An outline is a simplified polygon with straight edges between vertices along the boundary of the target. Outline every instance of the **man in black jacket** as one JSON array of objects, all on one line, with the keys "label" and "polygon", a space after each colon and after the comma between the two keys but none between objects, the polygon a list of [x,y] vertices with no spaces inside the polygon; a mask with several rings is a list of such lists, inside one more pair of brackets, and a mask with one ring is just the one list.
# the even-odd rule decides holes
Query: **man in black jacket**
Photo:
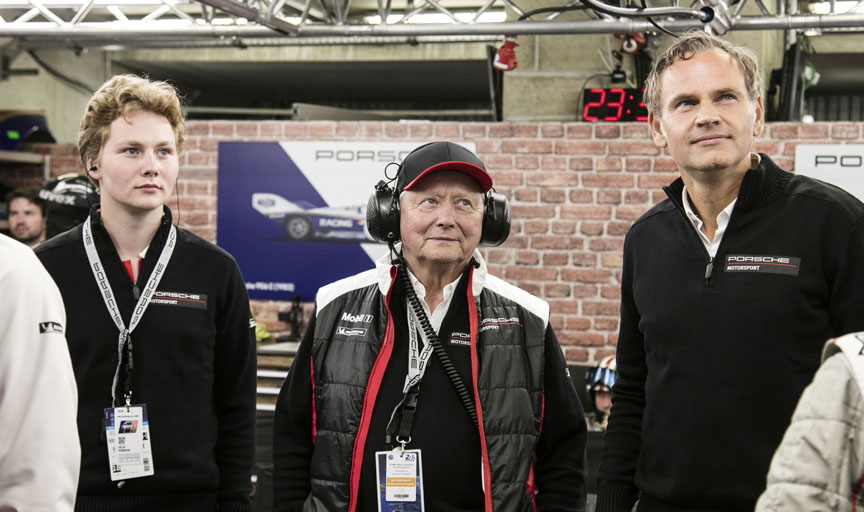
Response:
[{"label": "man in black jacket", "polygon": [[629,511],[638,498],[638,510],[752,510],[764,484],[769,462],[790,420],[796,402],[818,367],[823,340],[864,328],[864,205],[839,188],[781,170],[765,155],[751,153],[752,141],[763,129],[762,84],[754,54],[700,31],[680,37],[658,60],[648,80],[645,95],[652,137],[657,146],[668,149],[682,176],[665,189],[668,197],[636,221],[625,239],[620,332],[617,353],[619,378],[613,390],[613,403],[600,470],[598,511]]},{"label": "man in black jacket", "polygon": [[438,142],[419,147],[402,161],[394,192],[380,184],[367,216],[370,233],[378,240],[401,241],[373,269],[323,287],[316,296],[316,305],[276,408],[274,444],[276,510],[285,511],[492,511],[582,511],[585,506],[585,418],[549,319],[549,304],[486,273],[486,265],[476,248],[478,244],[497,245],[509,234],[509,209],[503,196],[490,192],[492,181],[480,160],[465,148],[449,142]]}]

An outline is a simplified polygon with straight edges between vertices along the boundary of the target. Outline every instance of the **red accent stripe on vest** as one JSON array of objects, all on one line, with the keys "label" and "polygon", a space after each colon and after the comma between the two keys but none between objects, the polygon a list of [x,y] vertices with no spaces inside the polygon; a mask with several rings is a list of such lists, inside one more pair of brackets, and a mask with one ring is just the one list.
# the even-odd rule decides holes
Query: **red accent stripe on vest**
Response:
[{"label": "red accent stripe on vest", "polygon": [[851,497],[852,507],[852,512],[856,512],[857,508],[856,509],[856,504],[859,496],[864,486],[864,475],[863,473],[853,488]]},{"label": "red accent stripe on vest", "polygon": [[313,361],[310,355],[310,380],[312,388],[312,437],[313,445],[315,444],[317,435],[317,416],[315,406],[315,395],[314,372],[314,366]]},{"label": "red accent stripe on vest", "polygon": [[[537,506],[535,496],[535,487],[533,458],[535,450],[532,450],[532,462],[530,463],[528,479],[526,483],[528,492],[535,512],[537,512]],[[541,398],[541,412],[540,427],[538,431],[538,441],[542,431],[544,414],[545,412],[545,390]],[[535,441],[535,448],[537,443]]]},{"label": "red accent stripe on vest", "polygon": [[391,283],[385,301],[385,308],[387,312],[387,323],[383,342],[372,368],[364,396],[359,429],[355,440],[352,454],[349,484],[349,512],[356,512],[360,475],[365,447],[365,443],[371,421],[372,413],[383,376],[392,353],[394,333],[394,327],[389,308],[390,299],[393,287],[396,281],[396,274],[399,267],[394,266],[390,269]]},{"label": "red accent stripe on vest", "polygon": [[473,294],[473,274],[474,270],[473,264],[469,270],[467,291],[471,345],[470,344],[472,381],[481,447],[481,457],[484,470],[484,512],[492,512],[491,466],[489,460],[483,423],[483,419],[478,387],[478,358],[477,354],[478,332],[478,322],[476,305]]}]

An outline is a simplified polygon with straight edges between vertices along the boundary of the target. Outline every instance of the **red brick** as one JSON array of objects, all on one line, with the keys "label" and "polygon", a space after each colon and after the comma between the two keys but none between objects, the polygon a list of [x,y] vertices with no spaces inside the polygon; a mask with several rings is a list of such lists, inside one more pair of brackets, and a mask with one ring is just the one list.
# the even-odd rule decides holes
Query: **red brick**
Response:
[{"label": "red brick", "polygon": [[606,150],[606,142],[600,141],[580,141],[562,140],[560,141],[555,141],[554,148],[556,154],[570,154],[595,155],[604,154]]},{"label": "red brick", "polygon": [[560,330],[564,328],[564,315],[550,315],[549,324],[552,328],[556,330]]},{"label": "red brick", "polygon": [[669,158],[656,158],[653,162],[653,172],[674,172],[678,171],[677,165],[673,159]]},{"label": "red brick", "polygon": [[819,123],[821,124],[802,124],[800,127],[800,138],[805,139],[827,139],[829,136],[830,128],[830,124]]},{"label": "red brick", "polygon": [[534,140],[514,139],[512,140],[505,140],[501,142],[501,149],[502,153],[552,153],[553,144],[551,141],[539,140]]},{"label": "red brick", "polygon": [[617,206],[615,213],[615,219],[620,220],[628,220],[633,221],[637,219],[645,212],[644,208],[639,207]]},{"label": "red brick", "polygon": [[503,155],[495,155],[485,160],[484,163],[487,169],[492,170],[492,169],[509,170],[513,170],[513,159],[511,156]]},{"label": "red brick", "polygon": [[536,138],[538,135],[538,126],[534,123],[515,124],[513,128],[515,138],[516,137],[523,138]]},{"label": "red brick", "polygon": [[566,282],[591,283],[608,283],[612,277],[612,273],[610,271],[601,269],[562,269],[562,280]]},{"label": "red brick", "polygon": [[858,124],[848,123],[838,123],[831,126],[831,139],[856,139],[860,137],[860,130]]},{"label": "red brick", "polygon": [[644,204],[648,203],[649,195],[647,191],[631,190],[627,190],[624,195],[624,200],[625,204]]},{"label": "red brick", "polygon": [[618,331],[618,318],[608,318],[602,317],[600,318],[595,318],[593,321],[593,325],[594,329],[602,331]]},{"label": "red brick", "polygon": [[772,158],[776,165],[782,169],[787,170],[794,169],[795,162],[793,158]]},{"label": "red brick", "polygon": [[613,187],[626,188],[633,187],[634,180],[632,175],[622,174],[583,174],[582,179],[582,186],[589,188]]},{"label": "red brick", "polygon": [[306,137],[308,132],[308,127],[306,123],[302,122],[288,122],[283,125],[283,136],[288,137]]},{"label": "red brick", "polygon": [[514,160],[515,168],[521,170],[526,170],[531,171],[539,169],[539,158],[535,156],[516,156]]},{"label": "red brick", "polygon": [[566,137],[570,139],[587,139],[592,137],[593,133],[592,127],[590,124],[582,123],[571,123],[566,125]]},{"label": "red brick", "polygon": [[462,137],[469,140],[474,139],[485,138],[487,130],[487,125],[484,123],[467,123],[462,126]]},{"label": "red brick", "polygon": [[584,332],[586,333],[567,333],[573,343],[580,346],[604,346],[606,342],[605,336],[601,334],[591,333]]},{"label": "red brick", "polygon": [[600,293],[601,297],[609,299],[616,299],[616,300],[621,298],[621,289],[619,285],[605,285],[600,287]]},{"label": "red brick", "polygon": [[553,203],[561,203],[566,201],[566,191],[562,189],[547,189],[545,188],[540,190],[540,199],[542,202]]},{"label": "red brick", "polygon": [[558,283],[549,283],[543,285],[543,292],[545,297],[554,298],[558,298],[569,297],[571,289],[570,285]]},{"label": "red brick", "polygon": [[567,170],[567,157],[551,156],[542,156],[540,160],[540,166],[542,170],[547,171],[562,171]]},{"label": "red brick", "polygon": [[[660,202],[668,198],[666,194],[665,191],[660,190],[656,190],[651,192],[651,201],[652,205]],[[775,163],[777,163],[777,159],[774,159]]]},{"label": "red brick", "polygon": [[597,202],[600,204],[619,204],[621,201],[621,190],[599,190],[598,195]]},{"label": "red brick", "polygon": [[218,122],[220,123],[212,123],[211,128],[212,134],[215,136],[234,136],[234,123]]},{"label": "red brick", "polygon": [[505,123],[494,123],[489,125],[489,138],[496,138],[513,137],[513,127],[511,123]]},{"label": "red brick", "polygon": [[614,251],[601,254],[601,263],[604,268],[623,268],[623,253],[621,252],[623,248],[623,238],[621,238],[616,245],[617,247]]},{"label": "red brick", "polygon": [[651,170],[652,159],[648,158],[643,158],[637,157],[631,158],[626,158],[624,167],[626,171],[633,172],[646,172]]},{"label": "red brick", "polygon": [[529,221],[523,221],[523,232],[526,234],[542,234],[547,233],[549,229],[548,225],[548,221],[544,220],[533,220]]},{"label": "red brick", "polygon": [[218,147],[218,140],[213,138],[203,138],[199,140],[199,150],[204,151],[216,151]]},{"label": "red brick", "polygon": [[336,125],[335,130],[335,134],[338,136],[351,138],[356,137],[359,130],[358,124],[352,123],[341,122]]},{"label": "red brick", "polygon": [[260,133],[261,137],[270,138],[277,138],[281,136],[282,132],[282,125],[277,122],[261,122],[260,125]]},{"label": "red brick", "polygon": [[646,189],[651,189],[660,188],[668,185],[679,177],[677,175],[663,174],[652,174],[654,173],[646,175],[639,175],[637,182],[639,188]]},{"label": "red brick", "polygon": [[621,130],[619,126],[615,125],[608,125],[605,124],[601,125],[596,125],[594,129],[594,133],[595,137],[599,139],[618,138],[621,136]]},{"label": "red brick", "polygon": [[559,235],[567,235],[574,234],[576,230],[576,222],[572,221],[553,221],[552,226],[552,233]]},{"label": "red brick", "polygon": [[591,324],[591,320],[587,318],[582,317],[568,316],[566,319],[566,325],[569,330],[586,330],[590,328]]},{"label": "red brick", "polygon": [[[590,240],[589,249],[596,252],[611,251],[615,251],[620,252],[623,248],[624,238],[597,238]],[[604,262],[603,266],[607,266]]]},{"label": "red brick", "polygon": [[548,235],[538,235],[531,237],[530,244],[533,249],[557,249],[578,250],[582,248],[584,244],[583,239],[578,237],[550,236]]},{"label": "red brick", "polygon": [[533,202],[537,201],[538,192],[538,188],[522,188],[514,190],[514,198],[519,201],[529,202]]},{"label": "red brick", "polygon": [[555,206],[545,206],[511,205],[511,214],[513,218],[519,219],[534,218],[544,219],[553,218],[555,215]]},{"label": "red brick", "polygon": [[333,137],[335,130],[335,123],[328,121],[314,121],[309,123],[308,127],[309,137]]},{"label": "red brick", "polygon": [[424,122],[422,123],[413,123],[409,125],[409,133],[411,138],[418,139],[426,140],[431,138],[433,133],[433,123]]},{"label": "red brick", "polygon": [[597,298],[597,284],[574,284],[572,288],[572,292],[574,297],[579,298]]},{"label": "red brick", "polygon": [[235,129],[238,136],[249,137],[257,137],[259,133],[259,122],[245,122],[241,121],[236,123]]},{"label": "red brick", "polygon": [[611,221],[607,223],[607,234],[611,236],[624,236],[629,230],[631,223],[629,222],[623,222]]},{"label": "red brick", "polygon": [[540,126],[540,136],[543,138],[560,138],[564,136],[564,128],[562,123],[545,123]]},{"label": "red brick", "polygon": [[563,266],[568,264],[569,258],[568,254],[565,252],[548,252],[543,254],[543,266]]},{"label": "red brick", "polygon": [[578,174],[572,173],[556,173],[549,172],[545,173],[536,173],[527,175],[526,184],[538,186],[562,186],[566,187],[571,186],[577,186],[579,183],[579,178]]},{"label": "red brick", "polygon": [[764,153],[769,155],[776,154],[779,150],[779,144],[774,141],[756,141],[753,145],[753,151],[760,153]]},{"label": "red brick", "polygon": [[436,138],[441,139],[449,139],[458,138],[460,135],[460,125],[457,123],[434,123],[434,133]]},{"label": "red brick", "polygon": [[539,285],[534,283],[520,283],[519,287],[528,293],[536,296],[540,296],[541,294]]},{"label": "red brick", "polygon": [[584,315],[599,316],[606,316],[615,317],[619,315],[620,305],[618,302],[608,301],[582,301],[582,312]]},{"label": "red brick", "polygon": [[496,140],[479,140],[475,141],[477,153],[485,162],[485,156],[481,154],[498,153],[500,150],[500,141]]},{"label": "red brick", "polygon": [[650,138],[650,131],[647,123],[633,124],[627,124],[623,125],[623,138],[646,139]]},{"label": "red brick", "polygon": [[185,193],[188,195],[209,195],[209,182],[195,181],[185,181]]},{"label": "red brick", "polygon": [[194,152],[187,154],[187,164],[193,166],[200,166],[209,164],[209,153]]},{"label": "red brick", "polygon": [[512,251],[504,249],[489,249],[486,257],[486,261],[491,264],[507,264],[511,262]]},{"label": "red brick", "polygon": [[611,218],[612,210],[611,206],[572,206],[562,205],[560,215],[562,219],[569,218],[583,220],[587,219],[598,220],[606,220]]},{"label": "red brick", "polygon": [[574,171],[585,170],[593,170],[593,158],[575,157],[570,159],[569,164],[569,169]]},{"label": "red brick", "polygon": [[506,267],[505,278],[509,280],[543,281],[553,281],[557,279],[557,270],[553,268],[521,267],[512,266]]},{"label": "red brick", "polygon": [[576,190],[571,190],[569,194],[569,198],[570,202],[575,203],[594,203],[594,194],[592,190],[584,189],[578,189]]},{"label": "red brick", "polygon": [[602,234],[604,230],[604,223],[600,222],[588,222],[582,221],[580,228],[580,233],[587,236],[597,236]]},{"label": "red brick", "polygon": [[776,123],[771,125],[770,124],[771,130],[770,138],[775,139],[794,139],[798,138],[798,133],[799,123]]},{"label": "red brick", "polygon": [[539,254],[535,251],[517,251],[515,259],[515,263],[518,265],[525,265],[536,266],[539,264],[540,260]]},{"label": "red brick", "polygon": [[599,172],[610,171],[621,171],[621,157],[598,157],[597,160],[595,169]]},{"label": "red brick", "polygon": [[207,122],[195,121],[191,121],[186,123],[187,135],[192,136],[205,136],[210,134],[210,126]]},{"label": "red brick", "polygon": [[574,363],[583,364],[588,361],[588,351],[583,348],[568,348],[564,352],[564,356],[565,360],[569,363]]},{"label": "red brick", "polygon": [[188,226],[205,226],[209,224],[209,215],[207,212],[197,211],[190,212],[181,212],[182,217],[181,221]]},{"label": "red brick", "polygon": [[400,123],[385,123],[384,126],[385,137],[390,138],[396,139],[401,138],[408,138],[409,130],[407,125]]},{"label": "red brick", "polygon": [[651,142],[621,141],[623,142],[609,142],[609,154],[613,156],[613,154],[630,156],[631,155],[660,155],[660,149]]},{"label": "red brick", "polygon": [[558,300],[549,300],[550,310],[555,313],[574,314],[579,314],[579,305],[578,301],[570,299],[560,299]]}]

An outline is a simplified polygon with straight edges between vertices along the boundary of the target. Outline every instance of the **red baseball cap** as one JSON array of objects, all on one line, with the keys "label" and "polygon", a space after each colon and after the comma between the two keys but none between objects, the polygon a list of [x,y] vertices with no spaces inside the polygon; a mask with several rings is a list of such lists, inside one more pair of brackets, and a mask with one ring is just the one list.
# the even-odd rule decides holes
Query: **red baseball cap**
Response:
[{"label": "red baseball cap", "polygon": [[441,141],[428,143],[417,148],[407,155],[401,163],[396,185],[398,191],[409,190],[422,178],[430,173],[438,171],[454,171],[461,172],[471,177],[477,182],[484,193],[491,189],[493,184],[492,179],[481,160],[474,154],[462,146],[451,142]]}]

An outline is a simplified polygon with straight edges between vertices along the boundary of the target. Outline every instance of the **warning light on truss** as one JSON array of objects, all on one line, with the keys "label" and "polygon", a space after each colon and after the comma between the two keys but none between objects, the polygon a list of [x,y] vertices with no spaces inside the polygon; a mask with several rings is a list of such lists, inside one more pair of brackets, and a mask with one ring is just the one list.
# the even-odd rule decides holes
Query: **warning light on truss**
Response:
[{"label": "warning light on truss", "polygon": [[509,71],[515,69],[518,65],[515,52],[515,47],[517,47],[516,38],[511,36],[507,36],[502,46],[498,50],[494,58],[493,67],[501,71]]}]

